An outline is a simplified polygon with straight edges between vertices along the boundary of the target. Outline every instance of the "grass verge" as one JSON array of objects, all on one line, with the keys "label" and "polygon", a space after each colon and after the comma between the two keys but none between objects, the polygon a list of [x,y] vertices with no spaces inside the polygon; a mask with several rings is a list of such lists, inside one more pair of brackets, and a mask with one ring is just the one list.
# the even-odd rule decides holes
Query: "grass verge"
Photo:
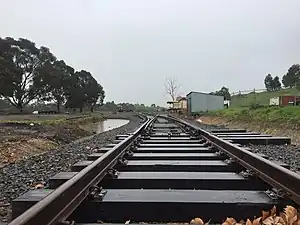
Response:
[{"label": "grass verge", "polygon": [[99,121],[104,120],[104,118],[102,114],[98,113],[93,113],[93,114],[74,117],[58,116],[50,116],[46,119],[45,116],[40,117],[37,115],[38,116],[33,116],[30,118],[22,119],[24,118],[12,119],[5,119],[0,121],[0,124],[5,124],[28,125],[32,124],[39,125],[54,125],[73,124],[77,124],[79,125],[89,123],[94,123]]},{"label": "grass verge", "polygon": [[232,121],[241,121],[253,123],[270,123],[274,125],[278,124],[279,125],[284,124],[291,128],[295,128],[300,127],[300,107],[289,106],[285,107],[277,107],[265,107],[254,109],[246,107],[244,108],[233,108],[225,109],[209,112],[207,116],[215,116],[225,118]]}]

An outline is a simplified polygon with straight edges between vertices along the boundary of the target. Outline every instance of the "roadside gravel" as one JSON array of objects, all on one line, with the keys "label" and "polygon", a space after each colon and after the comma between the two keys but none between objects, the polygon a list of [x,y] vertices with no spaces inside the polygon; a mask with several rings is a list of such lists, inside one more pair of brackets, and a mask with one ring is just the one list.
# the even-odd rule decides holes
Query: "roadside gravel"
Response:
[{"label": "roadside gravel", "polygon": [[0,220],[5,221],[9,220],[11,210],[10,205],[12,200],[30,189],[35,187],[36,184],[43,184],[46,188],[48,184],[47,182],[50,177],[61,171],[70,171],[70,166],[74,164],[75,162],[86,159],[87,155],[92,153],[95,148],[99,148],[113,141],[118,134],[123,134],[134,131],[140,124],[141,119],[135,116],[127,115],[127,119],[131,119],[129,123],[121,127],[86,138],[81,139],[69,144],[60,146],[55,149],[42,154],[33,156],[25,160],[10,164],[1,169],[0,170]]}]

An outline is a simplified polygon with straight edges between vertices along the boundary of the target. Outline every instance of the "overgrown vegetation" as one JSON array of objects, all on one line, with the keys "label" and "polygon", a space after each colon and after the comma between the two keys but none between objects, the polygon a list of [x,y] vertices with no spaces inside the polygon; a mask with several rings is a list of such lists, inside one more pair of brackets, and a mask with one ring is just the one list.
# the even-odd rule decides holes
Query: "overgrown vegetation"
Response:
[{"label": "overgrown vegetation", "polygon": [[57,111],[60,112],[60,106],[65,103],[66,107],[74,109],[79,108],[81,112],[85,106],[89,107],[92,112],[94,107],[97,103],[102,104],[105,96],[103,88],[96,80],[91,73],[84,70],[76,71],[62,60],[58,60],[49,49],[43,46],[39,48],[35,46],[35,43],[23,38],[16,40],[10,37],[3,38],[5,39],[0,38],[0,97],[6,100],[12,105],[22,112],[25,106],[34,101],[48,101],[55,102],[57,106]]},{"label": "overgrown vegetation", "polygon": [[261,107],[253,108],[249,107],[241,108],[233,108],[225,109],[209,112],[208,115],[212,116],[216,116],[225,118],[229,120],[238,121],[252,122],[261,123],[274,123],[279,125],[282,124],[287,124],[292,126],[296,125],[300,125],[300,107],[295,107],[291,106],[281,107],[273,106],[271,107]]}]

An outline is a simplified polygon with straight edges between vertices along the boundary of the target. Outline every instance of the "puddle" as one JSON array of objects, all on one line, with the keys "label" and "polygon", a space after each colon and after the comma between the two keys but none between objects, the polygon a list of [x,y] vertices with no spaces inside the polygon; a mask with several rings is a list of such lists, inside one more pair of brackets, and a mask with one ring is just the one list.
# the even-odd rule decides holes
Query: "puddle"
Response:
[{"label": "puddle", "polygon": [[81,127],[81,128],[88,131],[98,133],[96,134],[100,133],[116,128],[120,127],[130,122],[128,121],[130,120],[122,119],[106,119],[106,120],[99,122],[91,124],[87,124],[79,126]]},{"label": "puddle", "polygon": [[97,133],[101,133],[112,129],[117,128],[126,124],[130,121],[129,120],[121,119],[108,119],[106,120],[105,120],[95,124],[94,132],[95,131]]}]

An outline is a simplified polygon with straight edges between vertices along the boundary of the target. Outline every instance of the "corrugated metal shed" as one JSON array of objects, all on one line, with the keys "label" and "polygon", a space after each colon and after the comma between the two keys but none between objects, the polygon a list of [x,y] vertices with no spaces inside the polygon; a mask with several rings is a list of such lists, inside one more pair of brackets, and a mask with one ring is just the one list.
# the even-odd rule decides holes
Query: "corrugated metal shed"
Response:
[{"label": "corrugated metal shed", "polygon": [[222,109],[224,108],[224,97],[222,96],[212,95],[204,93],[198,92],[191,92],[187,94],[187,104],[188,112],[189,114],[207,111]]}]

